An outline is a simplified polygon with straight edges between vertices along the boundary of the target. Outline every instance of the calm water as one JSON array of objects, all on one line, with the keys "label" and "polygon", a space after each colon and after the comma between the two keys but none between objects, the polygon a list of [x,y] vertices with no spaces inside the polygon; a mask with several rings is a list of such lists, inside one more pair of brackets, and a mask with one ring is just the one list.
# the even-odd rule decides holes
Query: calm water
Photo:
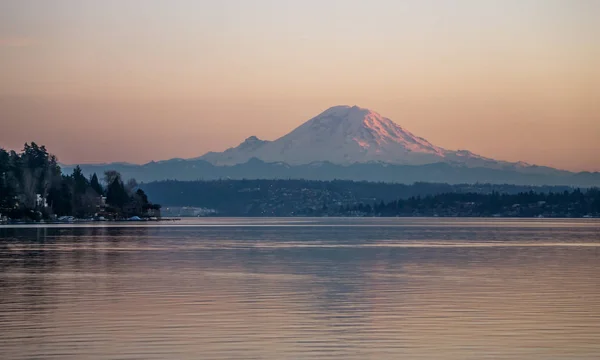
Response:
[{"label": "calm water", "polygon": [[600,221],[586,220],[300,219],[202,219],[171,224],[82,226],[0,227],[0,359],[400,359],[600,359]]}]

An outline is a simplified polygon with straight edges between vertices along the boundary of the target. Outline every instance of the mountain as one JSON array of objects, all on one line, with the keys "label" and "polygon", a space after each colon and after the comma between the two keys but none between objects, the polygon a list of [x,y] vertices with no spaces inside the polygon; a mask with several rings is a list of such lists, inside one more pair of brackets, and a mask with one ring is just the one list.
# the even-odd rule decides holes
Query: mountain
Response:
[{"label": "mountain", "polygon": [[274,141],[259,140],[255,135],[248,138],[238,146],[222,152],[210,152],[198,158],[219,166],[245,163],[253,157],[266,162],[282,162],[292,165],[301,165],[325,161],[335,164],[345,165],[374,162],[401,165],[421,165],[441,162],[471,166],[484,166],[494,168],[510,165],[517,167],[524,165],[494,160],[477,155],[465,150],[453,151],[436,146],[424,139],[413,134],[391,120],[373,111],[355,106],[342,105],[330,108],[306,122],[286,135]]},{"label": "mountain", "polygon": [[[509,162],[483,157],[466,150],[448,150],[432,144],[426,140],[413,134],[391,120],[369,110],[355,106],[335,106],[311,119],[284,136],[273,141],[262,140],[253,135],[238,146],[221,152],[210,152],[196,159],[173,159],[140,165],[121,163],[94,165],[81,165],[85,174],[100,173],[109,169],[117,170],[126,178],[135,178],[139,181],[146,182],[162,180],[265,179],[288,179],[329,180],[338,179],[411,183],[419,181],[455,184],[462,183],[482,183],[528,185],[559,185],[589,187],[600,185],[600,173],[581,172],[577,173],[518,162]],[[72,171],[73,166],[63,166],[66,173]]]}]

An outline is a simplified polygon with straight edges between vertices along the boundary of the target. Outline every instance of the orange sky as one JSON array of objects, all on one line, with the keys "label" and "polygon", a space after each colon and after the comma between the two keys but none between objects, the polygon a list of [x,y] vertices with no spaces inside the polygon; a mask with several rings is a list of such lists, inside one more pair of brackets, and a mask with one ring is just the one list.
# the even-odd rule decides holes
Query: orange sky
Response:
[{"label": "orange sky", "polygon": [[0,147],[20,148],[25,141],[43,143],[65,163],[122,161],[141,162],[178,157],[192,157],[236,145],[252,134],[264,139],[275,139],[332,105],[345,104],[371,108],[440,147],[464,149],[498,159],[527,162],[574,170],[600,170],[600,43],[599,2],[581,0],[465,1],[309,1],[115,1],[7,1],[0,2]]}]

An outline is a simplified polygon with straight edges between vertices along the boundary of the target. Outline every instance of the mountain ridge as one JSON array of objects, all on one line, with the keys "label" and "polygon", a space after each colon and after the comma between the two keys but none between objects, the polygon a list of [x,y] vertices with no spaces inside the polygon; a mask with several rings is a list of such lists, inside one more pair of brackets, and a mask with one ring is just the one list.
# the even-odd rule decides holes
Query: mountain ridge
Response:
[{"label": "mountain ridge", "polygon": [[[125,179],[134,178],[141,182],[149,182],[165,180],[208,180],[231,179],[294,179],[317,180],[344,180],[382,182],[411,184],[417,182],[430,182],[454,184],[472,184],[477,183],[531,185],[558,185],[582,187],[592,187],[600,185],[600,173],[581,172],[577,173],[554,169],[525,172],[508,169],[492,169],[488,168],[459,166],[446,163],[437,163],[421,165],[399,165],[380,163],[356,163],[348,165],[340,165],[325,161],[295,166],[284,163],[268,163],[254,157],[245,163],[228,166],[216,166],[204,160],[195,160],[152,162],[143,165],[117,164],[102,165],[84,164],[80,165],[84,173],[88,175],[94,173],[100,174],[107,170],[118,170]],[[67,166],[62,169],[68,174],[74,166]]]}]

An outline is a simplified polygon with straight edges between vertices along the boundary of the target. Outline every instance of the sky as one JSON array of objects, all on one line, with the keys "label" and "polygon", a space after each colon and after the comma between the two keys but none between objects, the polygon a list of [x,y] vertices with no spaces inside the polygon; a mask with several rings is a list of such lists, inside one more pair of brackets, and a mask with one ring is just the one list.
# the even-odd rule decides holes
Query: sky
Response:
[{"label": "sky", "polygon": [[139,163],[176,157],[189,158],[237,145],[252,134],[272,141],[333,105],[356,105],[374,110],[434,144],[449,149],[464,149],[501,160],[520,161],[578,171],[600,171],[600,1],[590,0],[446,0],[257,0],[173,1],[152,0],[4,0],[0,2],[0,147],[18,149],[31,140],[47,146],[64,164],[123,161]]}]

